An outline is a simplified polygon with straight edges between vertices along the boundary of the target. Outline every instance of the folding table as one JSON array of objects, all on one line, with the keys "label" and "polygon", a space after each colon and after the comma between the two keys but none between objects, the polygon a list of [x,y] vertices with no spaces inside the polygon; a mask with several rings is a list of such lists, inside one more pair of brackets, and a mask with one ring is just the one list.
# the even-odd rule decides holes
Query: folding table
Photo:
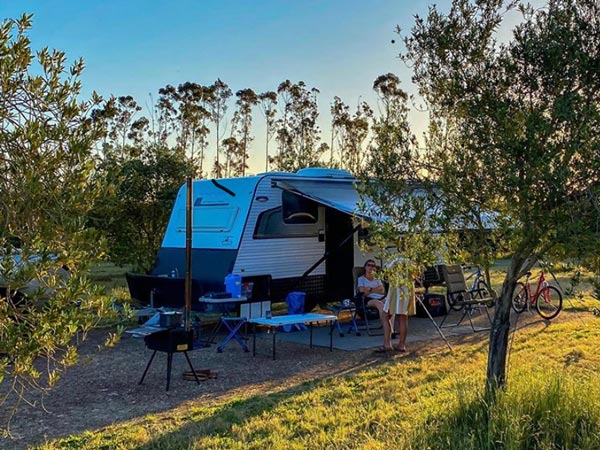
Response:
[{"label": "folding table", "polygon": [[230,317],[228,315],[235,306],[248,301],[245,296],[239,297],[216,298],[200,297],[199,302],[214,306],[222,314],[217,325],[211,334],[208,342],[212,342],[221,327],[224,326],[229,332],[225,339],[221,342],[217,348],[217,352],[221,353],[230,341],[234,339],[245,352],[250,352],[246,344],[239,334],[239,331],[246,322],[246,317]]},{"label": "folding table", "polygon": [[273,358],[275,361],[276,357],[276,335],[278,328],[284,325],[288,325],[298,323],[304,323],[309,325],[310,335],[310,346],[312,349],[312,335],[313,323],[322,321],[330,323],[330,351],[332,351],[333,335],[333,328],[335,323],[337,323],[337,316],[331,315],[312,313],[308,313],[306,314],[298,314],[277,316],[270,318],[252,318],[247,320],[248,323],[254,324],[253,349],[253,356],[256,356],[256,326],[260,325],[268,327],[272,332],[273,338],[272,342]]}]

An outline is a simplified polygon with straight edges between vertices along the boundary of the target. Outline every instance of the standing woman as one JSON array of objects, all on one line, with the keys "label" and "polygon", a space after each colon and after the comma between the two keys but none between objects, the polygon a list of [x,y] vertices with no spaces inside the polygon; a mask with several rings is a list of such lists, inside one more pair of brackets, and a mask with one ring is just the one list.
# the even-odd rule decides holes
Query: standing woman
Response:
[{"label": "standing woman", "polygon": [[[384,333],[384,339],[383,346],[375,350],[376,353],[384,353],[395,351],[403,353],[406,352],[406,340],[408,332],[408,314],[414,314],[415,309],[414,298],[414,285],[409,274],[409,261],[402,258],[397,258],[390,266],[394,273],[390,273],[390,286],[387,295],[382,300],[370,300],[368,304],[370,306],[376,307],[379,311]],[[392,337],[394,321],[398,316],[398,341],[396,345],[392,345]]]}]

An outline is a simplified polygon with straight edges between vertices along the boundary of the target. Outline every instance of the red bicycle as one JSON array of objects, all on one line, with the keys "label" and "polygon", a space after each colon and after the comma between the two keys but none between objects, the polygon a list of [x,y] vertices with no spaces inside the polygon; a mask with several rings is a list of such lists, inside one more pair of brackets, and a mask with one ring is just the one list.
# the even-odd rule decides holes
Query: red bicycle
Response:
[{"label": "red bicycle", "polygon": [[543,270],[541,271],[538,279],[536,289],[532,295],[530,280],[531,272],[526,273],[525,282],[518,282],[513,293],[512,302],[512,306],[515,312],[520,313],[526,310],[529,310],[531,305],[535,304],[535,308],[541,317],[548,320],[555,318],[560,312],[562,308],[562,294],[556,287],[549,285],[545,278]]}]

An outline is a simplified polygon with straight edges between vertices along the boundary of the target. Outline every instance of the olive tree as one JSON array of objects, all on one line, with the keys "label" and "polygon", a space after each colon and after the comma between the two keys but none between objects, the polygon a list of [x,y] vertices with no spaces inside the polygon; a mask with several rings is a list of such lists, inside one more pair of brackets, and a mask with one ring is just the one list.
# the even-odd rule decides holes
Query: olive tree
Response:
[{"label": "olive tree", "polygon": [[102,255],[102,241],[95,231],[86,227],[87,215],[94,198],[103,191],[93,178],[95,163],[92,147],[98,136],[98,130],[88,114],[91,108],[102,100],[94,93],[90,101],[80,101],[81,84],[79,78],[85,65],[79,59],[67,68],[65,53],[45,48],[34,54],[27,33],[31,25],[31,16],[25,15],[17,20],[4,20],[0,25],[0,323],[0,384],[3,393],[0,402],[19,401],[32,389],[44,389],[54,385],[64,368],[76,362],[75,334],[89,330],[103,318],[111,314],[110,300],[86,278],[87,268]]},{"label": "olive tree", "polygon": [[[393,158],[406,163],[423,184],[432,186],[428,199],[441,227],[447,230],[463,228],[486,233],[478,249],[491,256],[500,247],[510,260],[499,296],[490,334],[486,387],[489,395],[505,384],[511,297],[517,281],[542,257],[550,258],[568,249],[581,258],[598,249],[600,212],[600,6],[593,0],[551,0],[542,8],[499,0],[454,0],[447,14],[432,5],[426,17],[417,17],[414,27],[403,39],[407,50],[400,56],[413,68],[413,81],[430,113],[430,124],[425,149],[411,153],[392,147],[384,150]],[[508,34],[502,26],[508,15],[521,18]],[[384,174],[394,169],[387,159],[381,169]]]}]

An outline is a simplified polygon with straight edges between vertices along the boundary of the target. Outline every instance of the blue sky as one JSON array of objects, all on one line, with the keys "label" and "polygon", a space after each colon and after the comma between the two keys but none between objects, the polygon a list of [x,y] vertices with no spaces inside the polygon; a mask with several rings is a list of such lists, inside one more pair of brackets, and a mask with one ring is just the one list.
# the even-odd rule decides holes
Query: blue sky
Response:
[{"label": "blue sky", "polygon": [[[82,56],[87,64],[83,79],[84,95],[94,90],[103,95],[131,95],[142,105],[148,104],[150,92],[156,98],[158,89],[168,84],[175,85],[187,81],[209,84],[221,77],[234,91],[249,87],[258,92],[275,89],[285,78],[295,82],[302,80],[309,86],[320,89],[319,101],[324,140],[328,142],[329,105],[336,95],[352,106],[363,98],[375,107],[375,97],[371,89],[373,81],[380,74],[394,72],[403,80],[405,88],[409,89],[410,72],[397,57],[400,49],[394,29],[398,25],[407,30],[412,26],[414,14],[426,14],[429,1],[380,0],[336,0],[256,1],[228,0],[164,1],[144,0],[63,1],[0,0],[0,18],[16,17],[25,12],[35,14],[31,34],[33,48],[50,47],[65,51],[70,60]],[[417,131],[422,130],[423,114],[410,116]],[[264,164],[264,156],[259,152],[252,162],[255,170]],[[259,135],[255,144],[262,149]],[[257,117],[256,133],[261,133]]]}]

